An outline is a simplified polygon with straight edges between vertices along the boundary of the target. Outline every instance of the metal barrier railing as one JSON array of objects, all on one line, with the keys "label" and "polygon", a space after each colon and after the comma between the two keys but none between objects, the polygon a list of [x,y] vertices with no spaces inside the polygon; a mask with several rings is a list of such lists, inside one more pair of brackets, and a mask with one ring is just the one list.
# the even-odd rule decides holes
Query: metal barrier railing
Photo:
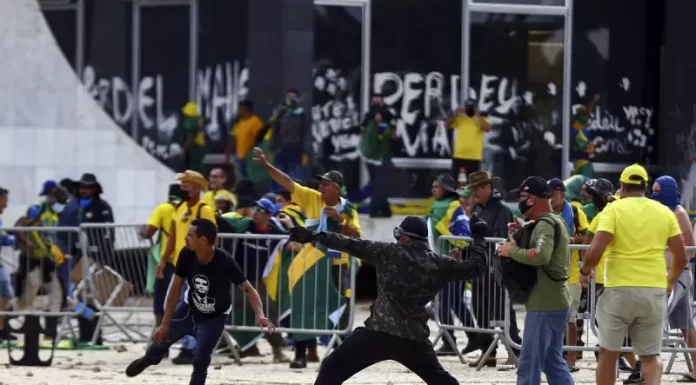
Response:
[{"label": "metal barrier railing", "polygon": [[[45,317],[45,336],[59,339],[63,336],[71,334],[74,340],[75,334],[69,320],[78,316],[77,312],[66,310],[80,303],[90,303],[93,293],[88,264],[83,263],[86,254],[83,245],[85,244],[84,233],[77,227],[44,227],[5,227],[1,229],[5,235],[13,236],[15,240],[14,244],[0,248],[0,269],[3,269],[0,285],[5,285],[1,291],[5,298],[0,298],[0,315],[7,330],[11,332],[17,328],[11,322],[13,318],[32,315]],[[77,286],[84,288],[80,293],[76,291]],[[9,276],[9,282],[4,279]]]},{"label": "metal barrier railing", "polygon": [[[357,268],[356,260],[351,257],[349,265],[333,263],[340,260],[334,252],[311,245],[305,245],[289,242],[286,235],[240,234],[220,234],[220,246],[231,254],[243,270],[247,278],[258,290],[262,298],[266,314],[276,325],[276,333],[291,333],[296,341],[314,339],[318,336],[331,336],[326,353],[347,334],[352,331],[355,314],[355,280]],[[242,351],[253,344],[264,335],[263,330],[254,324],[254,316],[246,296],[236,289],[233,293],[233,305],[232,316],[226,328]],[[272,345],[282,339],[272,335],[266,337]]]},{"label": "metal barrier railing", "polygon": [[[355,278],[358,265],[353,257],[345,264],[331,252],[311,245],[302,245],[288,242],[286,235],[241,234],[219,234],[219,246],[231,255],[260,294],[267,314],[277,327],[277,333],[292,333],[295,340],[310,339],[319,336],[330,336],[329,347],[333,347],[341,338],[352,330],[355,313]],[[140,237],[141,225],[107,224],[85,224],[78,228],[2,228],[5,232],[72,233],[72,238],[54,242],[73,254],[64,253],[65,264],[76,266],[64,267],[74,275],[69,293],[93,308],[97,322],[90,342],[95,343],[101,337],[108,341],[123,341],[138,342],[149,341],[154,325],[152,314],[157,301],[164,300],[174,268],[170,269],[165,283],[155,277],[157,245]],[[255,324],[254,316],[246,296],[235,288],[231,294],[233,306],[225,338],[227,342],[243,351],[254,344],[264,333]],[[77,316],[75,312],[66,311],[65,301],[58,301],[52,309],[35,305],[29,313],[24,307],[0,313],[0,315],[18,316],[24,314],[34,314],[46,316]],[[32,259],[24,254],[4,248],[2,263],[14,273]],[[52,260],[47,257],[31,265],[31,273],[44,270],[44,264]],[[276,336],[268,340],[273,344],[281,340]],[[24,302],[33,305],[34,297]],[[54,289],[43,294],[59,293]],[[79,258],[73,257],[79,251]],[[61,278],[52,282],[62,282]]]},{"label": "metal barrier railing", "polygon": [[[491,293],[491,289],[481,295],[474,294],[474,288],[491,279],[488,273],[478,283],[474,279],[466,290],[462,284],[452,285],[441,292],[434,304],[436,309],[435,320],[439,330],[435,342],[442,337],[454,349],[456,354],[464,364],[464,355],[458,351],[453,335],[454,330],[467,333],[470,340],[472,332],[489,334],[495,336],[486,351],[482,354],[476,367],[480,369],[495,350],[499,341],[503,343],[509,354],[522,348],[517,318],[508,293],[498,287]],[[598,352],[599,348],[590,344],[590,339],[599,337],[595,317],[598,292],[596,281],[592,279],[590,285],[582,290],[587,293],[587,311],[577,313],[577,318],[590,326],[584,329],[593,333],[585,333],[587,343],[584,347],[573,344],[566,344],[562,350],[579,352],[586,351]],[[666,373],[669,373],[678,354],[684,354],[687,366],[691,371],[692,365],[690,354],[696,352],[696,341],[689,340],[688,334],[683,336],[673,333],[665,319],[665,335],[662,352],[671,354],[669,363],[666,367]],[[450,246],[461,247],[463,241],[471,241],[470,237],[442,236],[438,239],[437,248],[443,253],[447,253]],[[503,315],[495,314],[494,319],[490,319],[487,327],[479,319],[486,317],[487,313],[481,313],[485,306],[480,303],[487,303],[489,307],[502,309]],[[443,300],[458,295],[461,299],[460,291],[471,291],[471,306],[457,298],[453,301]],[[489,268],[496,245],[505,239],[487,238],[490,247]],[[569,249],[569,259],[573,250],[586,251],[590,246],[570,244]],[[500,299],[496,294],[498,290],[503,292],[503,305],[499,307]],[[689,287],[691,281],[685,285],[684,295],[690,298]],[[686,274],[692,278],[694,261],[691,259],[691,268]],[[692,318],[678,323],[693,326]],[[628,346],[621,349],[622,352],[632,352],[632,347]],[[696,307],[696,303],[692,300],[687,302],[691,308]],[[696,247],[687,247],[687,252],[696,252]],[[458,319],[459,323],[455,323],[453,315]],[[510,369],[504,365],[501,369]],[[477,319],[479,313],[482,317]],[[461,258],[468,257],[464,254]]]}]

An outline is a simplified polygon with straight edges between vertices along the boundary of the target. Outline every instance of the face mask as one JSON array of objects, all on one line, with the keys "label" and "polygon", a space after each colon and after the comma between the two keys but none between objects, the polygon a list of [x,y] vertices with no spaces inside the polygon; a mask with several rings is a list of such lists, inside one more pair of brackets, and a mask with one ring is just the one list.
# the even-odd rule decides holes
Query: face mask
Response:
[{"label": "face mask", "polygon": [[90,198],[81,198],[79,202],[80,207],[84,209],[85,208],[91,203],[92,199]]},{"label": "face mask", "polygon": [[470,107],[466,107],[465,110],[465,114],[470,117],[472,117],[474,114],[475,113],[474,108]]},{"label": "face mask", "polygon": [[518,210],[522,213],[520,214],[524,215],[528,212],[531,207],[532,206],[527,205],[527,201],[529,198],[528,199],[524,201],[520,201],[518,204]]},{"label": "face mask", "polygon": [[66,204],[56,203],[51,206],[52,212],[60,214],[64,209]]}]

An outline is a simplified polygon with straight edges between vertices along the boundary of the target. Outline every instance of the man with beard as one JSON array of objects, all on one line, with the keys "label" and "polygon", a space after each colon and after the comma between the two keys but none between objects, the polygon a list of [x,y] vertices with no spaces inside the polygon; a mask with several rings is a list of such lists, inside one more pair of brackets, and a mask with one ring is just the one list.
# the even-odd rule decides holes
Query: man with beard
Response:
[{"label": "man with beard", "polygon": [[[496,238],[508,238],[508,223],[512,222],[513,218],[511,210],[503,201],[500,193],[494,188],[494,184],[498,182],[499,178],[495,177],[484,171],[476,171],[469,176],[469,187],[473,193],[476,204],[473,211],[474,215],[480,216],[488,225],[488,231],[484,236]],[[472,282],[472,307],[478,326],[484,328],[490,328],[490,321],[504,320],[504,290],[497,285],[492,274],[489,273]],[[495,339],[492,334],[477,333],[473,339],[469,341],[461,354],[466,354],[478,350],[485,352]],[[477,362],[472,362],[470,366],[477,367],[481,364],[491,367],[496,367],[496,349],[495,346],[489,357],[481,356]],[[511,321],[510,336],[517,343],[521,343],[514,310],[510,306]],[[508,364],[512,363],[513,359],[508,359]]]}]

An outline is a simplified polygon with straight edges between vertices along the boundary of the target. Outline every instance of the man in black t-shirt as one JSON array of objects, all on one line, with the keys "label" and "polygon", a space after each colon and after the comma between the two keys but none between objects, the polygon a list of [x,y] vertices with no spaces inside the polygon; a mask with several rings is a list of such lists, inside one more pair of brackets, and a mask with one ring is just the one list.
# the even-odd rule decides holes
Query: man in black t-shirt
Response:
[{"label": "man in black t-shirt", "polygon": [[[196,339],[193,361],[193,371],[189,385],[204,385],[212,354],[224,330],[226,318],[232,309],[231,298],[232,283],[236,285],[249,297],[249,303],[253,309],[259,326],[267,328],[269,332],[274,332],[274,326],[265,316],[261,299],[258,293],[245,277],[239,266],[229,254],[222,250],[214,247],[217,231],[214,223],[206,219],[198,219],[191,222],[186,238],[186,246],[179,254],[175,276],[166,299],[165,313],[160,325],[153,335],[153,342],[147,350],[144,356],[133,361],[126,369],[126,376],[135,377],[150,366],[159,364],[171,345],[186,335],[194,335]],[[189,284],[184,301],[178,302],[184,280]]]}]

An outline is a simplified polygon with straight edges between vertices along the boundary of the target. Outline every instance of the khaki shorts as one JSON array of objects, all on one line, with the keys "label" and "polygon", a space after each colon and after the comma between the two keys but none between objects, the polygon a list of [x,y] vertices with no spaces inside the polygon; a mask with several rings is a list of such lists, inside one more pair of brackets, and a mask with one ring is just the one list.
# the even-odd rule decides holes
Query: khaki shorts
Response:
[{"label": "khaki shorts", "polygon": [[581,297],[582,293],[582,286],[578,283],[569,284],[570,302],[571,302],[570,307],[569,323],[575,323],[577,320],[577,316],[580,304]]},{"label": "khaki shorts", "polygon": [[661,288],[635,287],[614,287],[605,289],[597,301],[596,318],[598,323],[599,339],[599,344],[602,348],[613,351],[619,351],[623,345],[626,335],[629,335],[635,353],[640,356],[645,355],[655,355],[660,354],[662,341],[662,333],[664,316],[666,309],[666,290]]}]

